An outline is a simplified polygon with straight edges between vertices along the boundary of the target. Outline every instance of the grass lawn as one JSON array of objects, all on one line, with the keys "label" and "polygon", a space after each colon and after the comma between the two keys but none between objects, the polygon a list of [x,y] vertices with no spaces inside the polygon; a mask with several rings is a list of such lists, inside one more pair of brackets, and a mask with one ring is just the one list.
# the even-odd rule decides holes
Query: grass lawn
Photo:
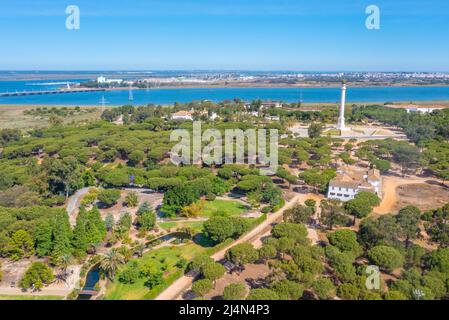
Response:
[{"label": "grass lawn", "polygon": [[[245,212],[249,211],[250,207],[246,206],[240,202],[231,200],[219,200],[218,199],[211,201],[204,201],[204,206],[203,210],[199,214],[199,216],[209,218],[213,216],[238,216]],[[162,206],[161,210],[166,218],[174,218],[178,216],[175,211],[165,206]]]},{"label": "grass lawn", "polygon": [[229,239],[213,247],[204,247],[195,243],[191,243],[183,246],[161,248],[147,253],[142,258],[131,260],[137,262],[139,267],[145,265],[149,265],[154,272],[163,271],[164,282],[150,290],[145,284],[146,280],[145,277],[138,279],[134,284],[125,284],[118,281],[119,272],[127,266],[121,267],[116,276],[116,280],[108,285],[104,300],[151,300],[155,298],[175,281],[183,275],[184,271],[176,267],[177,262],[183,259],[190,261],[196,256],[200,254],[211,255],[230,244],[233,240]]},{"label": "grass lawn", "polygon": [[194,221],[190,222],[165,222],[159,223],[159,226],[164,229],[168,231],[168,230],[173,229],[185,228],[187,227],[192,229],[197,233],[201,232],[202,231],[204,222],[202,221]]},{"label": "grass lawn", "polygon": [[341,130],[335,129],[330,129],[326,131],[325,130],[324,135],[340,136],[341,136]]},{"label": "grass lawn", "polygon": [[249,210],[249,208],[237,201],[217,200],[212,201],[206,201],[202,215],[207,217],[218,216],[238,216],[245,212]]},{"label": "grass lawn", "polygon": [[61,300],[64,298],[60,296],[49,296],[23,295],[0,295],[0,300]]},{"label": "grass lawn", "polygon": [[163,271],[164,283],[155,287],[150,290],[145,284],[146,278],[139,278],[134,284],[125,284],[118,281],[118,276],[120,271],[117,273],[116,280],[109,284],[104,300],[148,300],[153,299],[161,292],[182,275],[184,271],[174,266],[182,259],[189,261],[196,255],[205,252],[208,250],[193,243],[184,246],[174,247],[164,247],[148,253],[139,259],[134,259],[138,264],[139,267],[144,265],[149,266],[154,272]]}]

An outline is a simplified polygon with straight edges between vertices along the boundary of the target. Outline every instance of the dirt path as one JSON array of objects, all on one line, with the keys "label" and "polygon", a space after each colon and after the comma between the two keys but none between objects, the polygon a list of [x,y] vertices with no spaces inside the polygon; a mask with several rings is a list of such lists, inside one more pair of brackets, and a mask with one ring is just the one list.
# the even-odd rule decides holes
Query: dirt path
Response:
[{"label": "dirt path", "polygon": [[65,282],[55,281],[48,286],[44,287],[41,291],[33,292],[29,290],[24,292],[19,286],[20,280],[25,272],[27,270],[31,263],[38,261],[43,262],[43,259],[27,259],[15,262],[7,261],[3,263],[2,272],[3,270],[3,278],[0,287],[0,295],[10,295],[33,296],[37,295],[41,296],[45,295],[52,296],[66,296],[74,289],[78,287],[80,278],[80,272],[83,265],[70,265],[67,270],[68,276]]},{"label": "dirt path", "polygon": [[[275,213],[268,216],[265,221],[233,243],[217,252],[211,256],[216,262],[223,259],[227,250],[238,244],[246,242],[250,242],[256,247],[261,247],[261,238],[270,234],[272,226],[272,224],[282,220],[284,211],[291,208],[298,203],[302,203],[306,200],[313,197],[309,194],[298,194],[289,201],[286,204],[282,209]],[[155,300],[174,300],[179,299],[182,295],[182,293],[189,289],[192,284],[194,278],[189,276],[183,276],[177,280],[169,287],[158,296]],[[311,229],[309,232],[312,242],[315,243],[319,240],[315,230]]]},{"label": "dirt path", "polygon": [[36,292],[24,291],[20,288],[0,287],[0,295],[15,296],[59,296],[64,297],[68,295],[72,290],[73,289],[67,288],[45,288],[40,291]]},{"label": "dirt path", "polygon": [[307,229],[308,233],[308,237],[311,241],[311,244],[314,245],[318,244],[319,240],[319,237],[317,232],[316,229],[312,228],[309,228]]},{"label": "dirt path", "polygon": [[18,287],[18,282],[15,282],[14,286],[8,283],[9,286],[0,287],[0,295],[21,296],[58,296],[65,297],[74,290],[78,286],[79,282],[80,276],[79,276],[82,265],[69,266],[68,270],[69,276],[66,282],[55,282],[44,288],[39,291],[34,292],[29,290],[25,291]]}]

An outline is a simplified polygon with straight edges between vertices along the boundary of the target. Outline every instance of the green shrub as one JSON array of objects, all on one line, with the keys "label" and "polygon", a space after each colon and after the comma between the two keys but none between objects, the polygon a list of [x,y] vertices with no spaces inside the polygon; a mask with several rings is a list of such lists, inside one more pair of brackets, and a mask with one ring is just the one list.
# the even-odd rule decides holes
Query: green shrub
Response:
[{"label": "green shrub", "polygon": [[55,278],[53,273],[51,269],[45,264],[41,262],[35,262],[30,266],[24,274],[20,282],[21,288],[26,289],[33,288],[37,290],[42,289],[46,285],[50,284]]},{"label": "green shrub", "polygon": [[247,290],[245,285],[240,283],[234,283],[236,284],[231,284],[225,287],[223,293],[223,299],[226,300],[244,300],[247,294]]},{"label": "green shrub", "polygon": [[399,251],[392,247],[380,245],[375,247],[374,247],[368,251],[368,256],[372,262],[381,268],[389,272],[393,271],[394,269],[402,267],[404,263],[404,258]]},{"label": "green shrub", "polygon": [[120,190],[114,189],[103,189],[98,195],[98,200],[107,206],[111,206],[116,204],[120,197]]},{"label": "green shrub", "polygon": [[207,279],[203,279],[201,280],[195,281],[192,286],[192,292],[198,297],[203,297],[213,288],[213,284],[211,280]]}]

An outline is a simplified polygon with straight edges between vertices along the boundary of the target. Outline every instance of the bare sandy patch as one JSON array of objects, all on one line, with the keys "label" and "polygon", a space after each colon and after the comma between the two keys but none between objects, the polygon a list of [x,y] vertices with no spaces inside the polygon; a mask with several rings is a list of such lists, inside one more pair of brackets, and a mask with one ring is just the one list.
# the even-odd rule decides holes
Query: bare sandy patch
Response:
[{"label": "bare sandy patch", "polygon": [[383,198],[380,205],[374,209],[374,213],[382,215],[383,214],[396,213],[402,208],[408,205],[415,205],[423,210],[428,210],[432,208],[437,208],[443,204],[449,202],[449,189],[441,185],[440,181],[431,178],[411,176],[410,177],[388,176],[383,176]]},{"label": "bare sandy patch", "polygon": [[436,184],[430,184],[426,183],[424,184],[412,184],[399,186],[396,190],[397,195],[398,199],[394,207],[394,211],[398,211],[402,208],[408,205],[413,205],[417,207],[423,211],[440,208],[449,202],[449,188]]},{"label": "bare sandy patch", "polygon": [[223,292],[224,288],[230,284],[237,283],[241,283],[245,285],[249,290],[251,282],[256,282],[260,279],[263,279],[270,274],[270,270],[267,265],[263,264],[247,264],[243,272],[237,273],[226,273],[223,277],[216,281],[214,289],[206,295],[206,299],[221,299]]}]

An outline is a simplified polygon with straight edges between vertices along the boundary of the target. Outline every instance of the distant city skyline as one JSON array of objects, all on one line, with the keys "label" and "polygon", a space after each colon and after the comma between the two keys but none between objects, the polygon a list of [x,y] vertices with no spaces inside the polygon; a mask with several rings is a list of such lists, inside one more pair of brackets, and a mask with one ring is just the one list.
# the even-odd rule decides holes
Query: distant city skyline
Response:
[{"label": "distant city skyline", "polygon": [[[283,71],[306,72],[449,72],[449,2],[442,0],[398,0],[394,1],[382,0],[373,1],[355,0],[323,0],[318,3],[304,0],[227,0],[191,0],[132,0],[128,1],[48,0],[17,0],[2,4],[0,15],[0,35],[2,42],[0,53],[0,70],[99,71],[191,70],[208,71]],[[77,5],[81,10],[80,30],[66,30],[65,23],[67,16],[65,10],[68,5]],[[368,30],[365,25],[366,16],[365,10],[370,4],[380,7],[380,30]]]}]

